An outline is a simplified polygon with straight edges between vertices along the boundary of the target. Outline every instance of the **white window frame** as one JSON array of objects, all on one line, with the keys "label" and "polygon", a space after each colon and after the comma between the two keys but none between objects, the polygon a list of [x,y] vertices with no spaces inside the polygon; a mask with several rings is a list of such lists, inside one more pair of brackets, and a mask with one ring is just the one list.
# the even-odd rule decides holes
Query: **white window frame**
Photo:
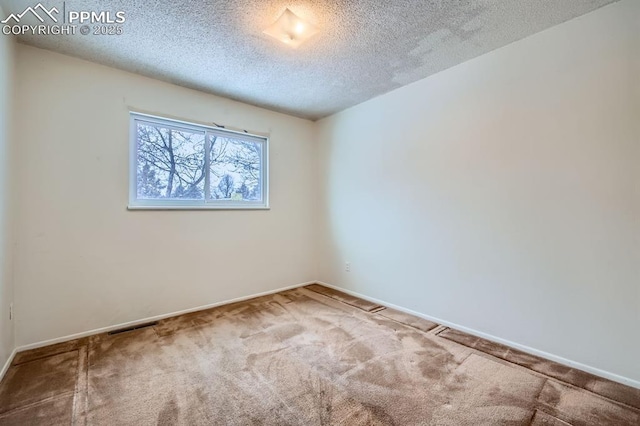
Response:
[{"label": "white window frame", "polygon": [[[184,121],[166,118],[135,112],[130,112],[130,118],[129,199],[128,210],[231,210],[235,209],[242,210],[248,209],[261,210],[269,209],[269,137],[231,130]],[[185,130],[195,133],[204,133],[205,138],[213,135],[255,142],[261,145],[262,164],[261,171],[261,186],[262,200],[256,201],[207,199],[206,190],[203,200],[155,199],[138,199],[137,194],[138,143],[137,126],[138,122],[148,123],[170,128]],[[208,183],[209,179],[205,177],[205,188]],[[206,149],[209,144],[204,144]]]}]

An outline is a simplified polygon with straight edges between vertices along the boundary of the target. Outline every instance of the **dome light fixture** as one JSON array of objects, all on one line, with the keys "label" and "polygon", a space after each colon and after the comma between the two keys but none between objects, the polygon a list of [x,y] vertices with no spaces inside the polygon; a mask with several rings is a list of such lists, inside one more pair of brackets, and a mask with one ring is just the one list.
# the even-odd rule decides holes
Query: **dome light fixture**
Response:
[{"label": "dome light fixture", "polygon": [[294,48],[296,48],[318,32],[318,28],[300,18],[287,8],[274,24],[265,29],[264,33]]}]

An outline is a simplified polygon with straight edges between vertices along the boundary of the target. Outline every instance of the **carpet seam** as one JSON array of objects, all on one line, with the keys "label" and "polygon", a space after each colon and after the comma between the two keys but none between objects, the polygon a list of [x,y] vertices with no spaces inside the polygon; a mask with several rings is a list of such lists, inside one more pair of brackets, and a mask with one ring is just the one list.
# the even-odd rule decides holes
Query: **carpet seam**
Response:
[{"label": "carpet seam", "polygon": [[528,367],[497,356],[479,349],[474,346],[470,346],[445,337],[437,335],[441,338],[453,343],[473,350],[497,360],[500,360],[511,365],[517,366],[531,372],[539,375],[543,377],[547,380],[556,381],[579,391],[583,391],[605,400],[622,406],[640,414],[640,408],[625,403],[600,394],[588,389],[577,386],[573,384],[534,370]]},{"label": "carpet seam", "polygon": [[0,418],[7,417],[7,415],[12,414],[13,412],[31,408],[36,405],[55,400],[70,395],[74,394],[74,391],[66,391],[68,392],[63,392],[50,397],[49,397],[24,405],[2,412],[0,412]]},{"label": "carpet seam", "polygon": [[[560,420],[571,425],[574,420],[568,415],[556,407],[550,404],[540,401],[538,402],[542,407],[548,410],[538,410],[550,416]],[[553,381],[555,379],[549,379],[545,383],[545,387],[549,381]],[[562,382],[557,381],[561,384]]]},{"label": "carpet seam", "polygon": [[548,376],[541,373],[538,373],[548,378],[549,381],[553,381],[557,382],[574,390],[580,392],[585,392],[599,398],[601,398],[609,402],[630,410],[636,413],[640,416],[640,408],[635,407],[625,403],[600,394],[592,391],[588,389],[577,386],[568,382],[563,381],[559,379]]},{"label": "carpet seam", "polygon": [[87,420],[88,398],[88,374],[89,376],[88,344],[78,349],[79,351],[78,372],[72,410],[72,425],[86,425]]},{"label": "carpet seam", "polygon": [[377,305],[368,310],[353,304],[329,295],[316,291],[312,289],[308,288],[308,286],[304,286],[303,288],[331,299],[350,306],[358,309],[364,312],[372,313],[377,310],[383,310],[379,308],[381,308],[386,309],[387,308],[381,305]]},{"label": "carpet seam", "polygon": [[[381,316],[386,319],[401,325],[408,327],[425,334],[428,334],[433,330],[439,326],[439,324],[437,324],[433,327],[425,331],[414,326],[388,317],[381,314],[378,314]],[[377,311],[372,313],[373,314],[377,314],[382,311],[381,309],[381,311]]]},{"label": "carpet seam", "polygon": [[[545,380],[543,381],[539,391],[538,392],[535,398],[535,403],[533,413],[531,417],[529,422],[532,423],[537,411],[541,411],[544,412],[539,407],[543,404],[540,400],[540,395],[541,395],[544,388],[549,380],[549,378],[545,376]],[[545,413],[553,417],[550,413],[545,412]]]},{"label": "carpet seam", "polygon": [[[441,338],[445,339],[449,341],[451,341],[451,340],[444,337],[440,336],[440,334],[449,329],[450,329],[450,327],[442,326],[440,327],[445,327],[440,330],[436,331],[435,330],[433,334]],[[468,347],[470,346],[462,345]]]},{"label": "carpet seam", "polygon": [[46,358],[53,357],[59,355],[64,354],[75,351],[79,351],[80,348],[74,348],[76,349],[64,350],[59,352],[55,352],[50,354],[43,355],[39,357],[29,359],[26,361],[24,361],[16,363],[12,363],[11,366],[19,366],[27,364],[31,362],[42,360]]}]

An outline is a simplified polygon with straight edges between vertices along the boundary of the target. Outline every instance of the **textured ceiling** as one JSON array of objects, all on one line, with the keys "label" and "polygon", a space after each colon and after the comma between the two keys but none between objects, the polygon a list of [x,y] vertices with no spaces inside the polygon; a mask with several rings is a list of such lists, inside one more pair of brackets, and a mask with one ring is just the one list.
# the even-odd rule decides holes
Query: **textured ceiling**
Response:
[{"label": "textured ceiling", "polygon": [[[615,1],[611,0],[328,0],[321,1],[241,0],[117,0],[107,1],[85,0],[67,0],[63,6],[68,10],[125,12],[124,34],[108,36],[92,35],[26,35],[18,37],[21,42],[275,110],[306,118],[317,119],[359,103]],[[262,33],[287,8],[320,28],[320,33],[297,49],[293,49]],[[21,13],[27,6],[37,5],[37,0],[0,0],[5,13]],[[57,6],[62,12],[63,2],[42,0],[45,7]]]}]

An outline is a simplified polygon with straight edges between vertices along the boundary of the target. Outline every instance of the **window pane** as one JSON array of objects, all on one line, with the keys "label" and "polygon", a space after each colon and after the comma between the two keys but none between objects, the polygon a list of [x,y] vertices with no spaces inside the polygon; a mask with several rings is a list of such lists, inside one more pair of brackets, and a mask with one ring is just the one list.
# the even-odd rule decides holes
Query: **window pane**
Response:
[{"label": "window pane", "polygon": [[210,199],[241,201],[263,201],[261,176],[262,160],[262,144],[257,142],[243,140],[224,137],[217,135],[209,135],[210,151]]},{"label": "window pane", "polygon": [[165,127],[154,123],[137,122],[137,193],[138,199],[180,199],[203,200],[204,196],[205,163],[204,144],[204,133]]},{"label": "window pane", "polygon": [[129,209],[268,209],[268,194],[266,177],[268,138],[197,124],[131,113],[132,162]]}]

